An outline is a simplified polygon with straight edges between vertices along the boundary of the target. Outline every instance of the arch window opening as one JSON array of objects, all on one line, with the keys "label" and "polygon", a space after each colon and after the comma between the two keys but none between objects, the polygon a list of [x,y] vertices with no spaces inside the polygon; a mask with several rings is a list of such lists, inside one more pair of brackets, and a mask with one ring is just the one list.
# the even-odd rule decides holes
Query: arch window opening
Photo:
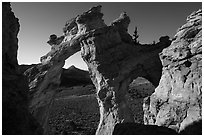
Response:
[{"label": "arch window opening", "polygon": [[132,81],[129,85],[128,90],[128,96],[129,94],[128,102],[129,108],[130,108],[132,112],[134,117],[135,123],[144,124],[144,120],[143,120],[144,115],[143,108],[143,102],[144,98],[152,95],[153,92],[154,94],[155,88],[155,87],[151,82],[146,79],[142,77],[138,77]]},{"label": "arch window opening", "polygon": [[57,93],[54,98],[51,106],[48,121],[48,134],[63,135],[94,135],[96,132],[99,123],[100,115],[98,103],[96,98],[96,94],[95,87],[92,83],[92,82],[89,76],[89,72],[85,70],[81,69],[74,65],[71,66],[67,68],[68,69],[63,68],[61,76],[61,82],[60,86],[56,89]]}]

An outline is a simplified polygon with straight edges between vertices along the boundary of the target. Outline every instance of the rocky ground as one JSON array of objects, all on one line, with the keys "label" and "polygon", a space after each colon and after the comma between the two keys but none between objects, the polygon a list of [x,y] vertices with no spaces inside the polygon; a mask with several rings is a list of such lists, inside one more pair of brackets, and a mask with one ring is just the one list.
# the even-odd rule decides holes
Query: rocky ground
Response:
[{"label": "rocky ground", "polygon": [[50,115],[49,120],[49,134],[57,134],[82,135],[87,135],[95,134],[96,129],[99,121],[99,111],[97,102],[96,97],[94,93],[94,88],[91,84],[86,86],[77,86],[69,88],[60,88],[59,90],[61,91],[56,97],[53,104]]},{"label": "rocky ground", "polygon": [[[95,134],[99,121],[100,116],[99,113],[99,109],[98,104],[96,99],[95,90],[93,85],[87,85],[85,86],[76,86],[68,88],[64,87],[58,88],[59,92],[56,96],[55,100],[53,104],[49,119],[49,134],[62,134],[67,135],[65,134],[74,135],[90,135]],[[144,79],[140,78],[138,78],[131,83],[129,88],[130,98],[129,103],[130,101],[130,107],[134,114],[135,118],[135,122],[138,123],[143,124],[143,113],[142,108],[143,98],[145,97],[154,91],[154,86],[150,83]]]}]

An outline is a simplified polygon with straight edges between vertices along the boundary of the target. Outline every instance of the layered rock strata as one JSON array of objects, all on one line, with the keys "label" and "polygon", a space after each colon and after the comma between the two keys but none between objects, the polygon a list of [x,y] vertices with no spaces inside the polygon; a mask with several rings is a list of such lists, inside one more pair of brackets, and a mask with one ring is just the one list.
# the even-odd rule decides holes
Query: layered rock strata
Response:
[{"label": "layered rock strata", "polygon": [[[165,126],[173,129],[178,132],[182,132],[187,126],[193,123],[198,122],[202,119],[202,11],[198,10],[187,17],[187,22],[181,27],[178,30],[171,45],[163,50],[160,55],[160,58],[163,66],[161,79],[158,86],[155,91],[150,97],[145,99],[144,107],[145,113],[144,120],[145,124],[155,124],[161,126]],[[196,130],[201,130],[201,124],[199,129]],[[196,132],[194,131],[192,134]]]},{"label": "layered rock strata", "polygon": [[38,65],[31,68],[26,71],[27,75],[32,76],[29,80],[30,84],[30,110],[35,117],[36,117],[43,127],[46,133],[47,119],[49,115],[49,109],[52,105],[53,99],[57,91],[56,89],[60,84],[60,78],[65,60],[67,59],[75,53],[81,51],[82,58],[87,64],[92,81],[96,88],[96,92],[100,110],[100,122],[96,134],[112,134],[114,127],[117,123],[128,122],[134,122],[133,116],[127,105],[128,95],[128,87],[132,80],[138,77],[144,77],[154,84],[154,86],[158,86],[162,70],[162,66],[159,55],[163,48],[170,46],[171,41],[166,37],[161,38],[159,42],[153,46],[147,45],[135,45],[131,37],[127,32],[130,19],[126,13],[122,13],[119,18],[112,22],[110,26],[107,26],[102,19],[103,15],[101,12],[101,6],[97,6],[92,8],[86,12],[68,21],[63,29],[64,35],[59,37],[52,35],[48,42],[51,46],[51,51],[41,58],[41,63]]}]

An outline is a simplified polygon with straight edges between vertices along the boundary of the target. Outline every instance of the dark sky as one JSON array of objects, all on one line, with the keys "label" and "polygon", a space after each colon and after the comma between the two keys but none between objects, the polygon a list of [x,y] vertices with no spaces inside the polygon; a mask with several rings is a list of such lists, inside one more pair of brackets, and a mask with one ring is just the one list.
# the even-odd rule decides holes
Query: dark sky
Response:
[{"label": "dark sky", "polygon": [[[145,3],[137,2],[95,2],[58,2],[60,3],[54,2],[36,2],[32,3],[18,2],[11,2],[12,8],[15,14],[20,20],[20,24],[19,43],[18,58],[19,64],[26,64],[39,63],[40,57],[44,55],[50,51],[50,46],[46,43],[48,38],[51,34],[62,35],[62,29],[66,21],[87,10],[93,6],[102,5],[102,11],[104,14],[104,18],[106,25],[110,24],[110,22],[119,17],[120,13],[124,11],[130,16],[131,22],[129,28],[129,33],[132,35],[135,26],[138,26],[139,40],[142,43],[151,43],[155,40],[157,42],[161,36],[166,35],[170,36],[171,38],[175,35],[176,31],[180,26],[184,24],[188,15],[194,11],[202,8],[202,2],[196,2],[192,3],[188,2],[173,2],[175,3],[166,2],[162,3],[158,2],[143,2]],[[85,64],[80,57],[80,53],[78,53],[67,60],[65,67],[67,67],[73,64],[77,67],[84,69],[88,69]]]}]

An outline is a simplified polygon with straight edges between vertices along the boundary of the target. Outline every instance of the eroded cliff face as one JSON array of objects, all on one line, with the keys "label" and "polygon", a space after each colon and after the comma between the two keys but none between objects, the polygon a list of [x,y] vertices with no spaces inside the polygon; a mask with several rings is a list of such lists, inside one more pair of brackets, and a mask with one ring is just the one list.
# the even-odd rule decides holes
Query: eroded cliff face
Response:
[{"label": "eroded cliff face", "polygon": [[[155,91],[150,98],[146,98],[144,105],[145,115],[144,120],[145,124],[155,124],[161,126],[165,126],[173,129],[179,132],[183,130],[189,125],[194,124],[192,123],[202,119],[202,11],[198,10],[197,12],[193,12],[190,16],[187,17],[187,22],[180,28],[178,30],[171,45],[163,50],[160,55],[160,60],[161,58],[163,68],[162,73],[161,79],[158,86]],[[194,130],[191,135],[201,128]]]},{"label": "eroded cliff face", "polygon": [[19,27],[20,27],[18,20],[14,15],[15,14],[11,11],[11,7],[10,3],[7,3],[3,2],[2,5],[2,134],[41,134],[42,130],[39,125],[29,112],[28,109],[28,100],[27,93],[29,89],[28,88],[28,84],[26,79],[22,74],[18,72],[17,52],[18,46],[18,42],[17,35],[19,31]]},{"label": "eroded cliff face", "polygon": [[159,54],[162,50],[164,48],[169,46],[171,42],[167,37],[162,37],[158,43],[153,46],[143,45],[135,45],[131,37],[127,32],[130,19],[126,13],[122,13],[119,18],[112,22],[110,26],[107,26],[102,19],[103,15],[101,12],[101,6],[97,6],[92,8],[86,12],[68,21],[63,29],[64,35],[59,37],[55,35],[51,35],[48,42],[51,46],[51,51],[41,58],[41,63],[29,69],[25,73],[29,76],[30,98],[30,110],[35,117],[36,117],[43,127],[46,133],[47,119],[49,115],[49,107],[51,107],[53,99],[56,93],[56,89],[60,83],[60,77],[65,60],[75,53],[81,51],[82,58],[87,64],[91,78],[96,88],[96,92],[100,110],[100,122],[96,134],[112,134],[114,127],[117,123],[128,122],[134,122],[133,116],[127,105],[127,101],[129,97],[127,93],[129,84],[137,77],[143,77],[147,79],[156,86],[159,84],[162,70],[162,64],[159,58]]}]

